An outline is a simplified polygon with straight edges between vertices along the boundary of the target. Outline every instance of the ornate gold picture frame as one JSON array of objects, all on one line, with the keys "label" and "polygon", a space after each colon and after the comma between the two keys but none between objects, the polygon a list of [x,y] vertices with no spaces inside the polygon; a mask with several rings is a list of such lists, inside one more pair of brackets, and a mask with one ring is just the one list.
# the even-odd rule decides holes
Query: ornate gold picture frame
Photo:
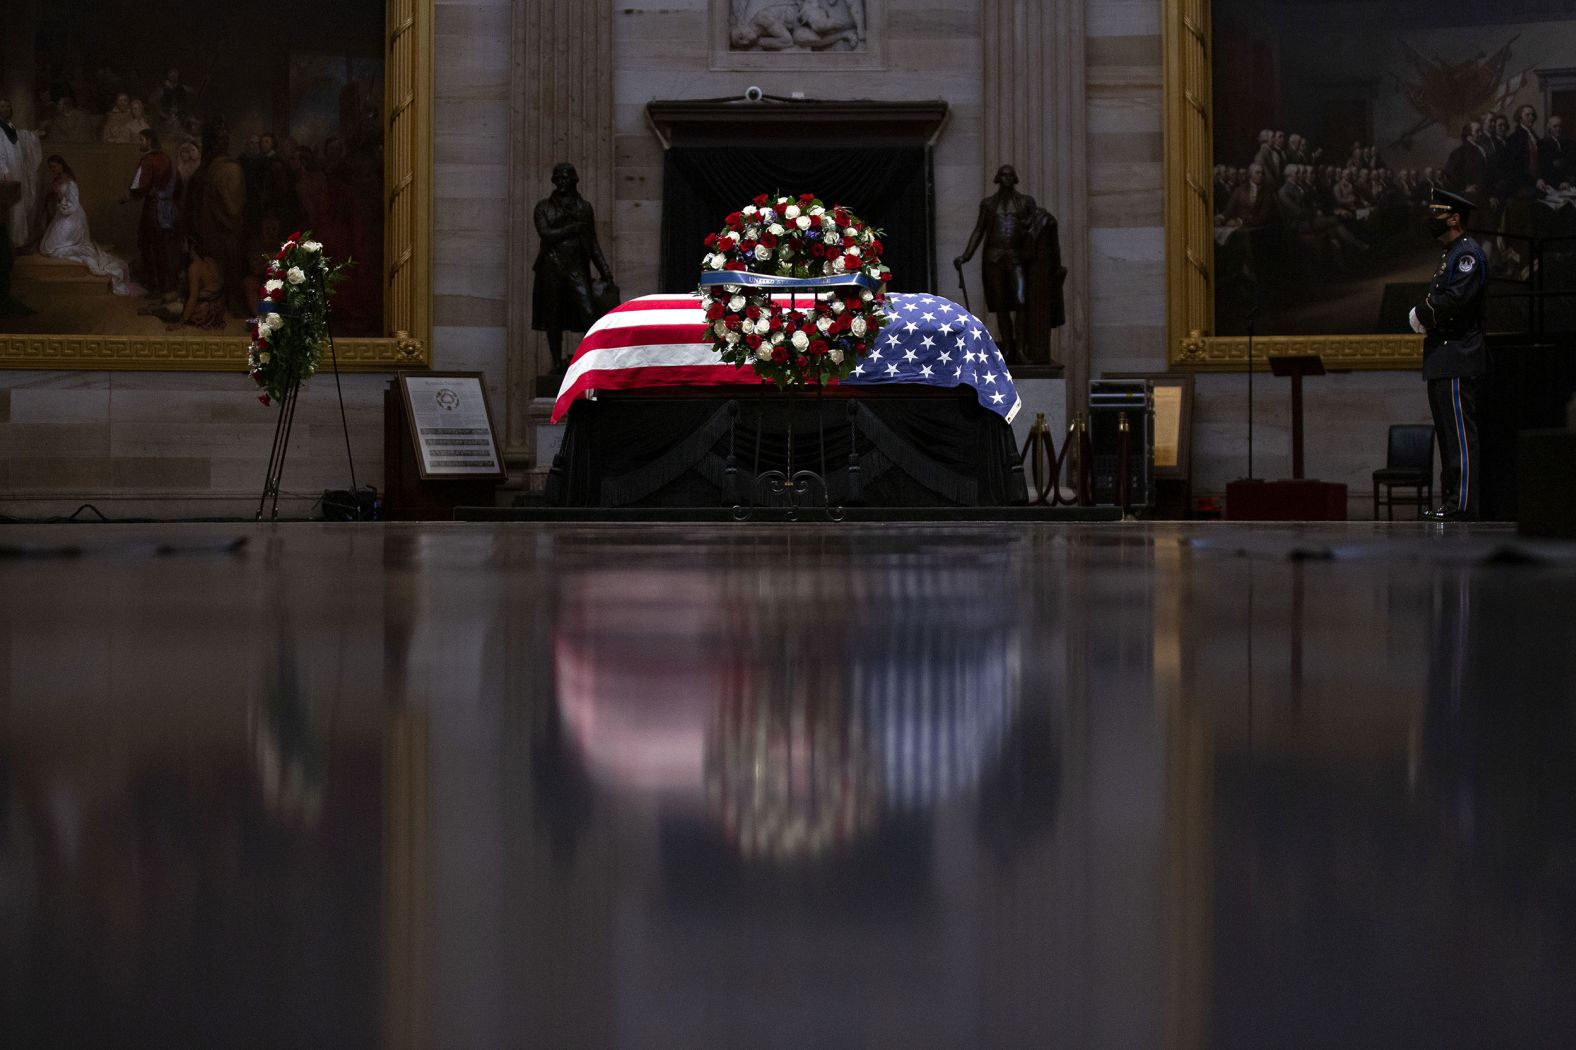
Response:
[{"label": "ornate gold picture frame", "polygon": [[[434,0],[385,0],[384,135],[384,205],[386,209],[382,259],[361,264],[379,266],[383,283],[383,337],[336,339],[338,366],[346,371],[385,372],[427,368],[430,362],[432,315],[431,271]],[[161,371],[245,371],[246,340],[232,335],[193,335],[139,336],[31,334],[0,334],[0,368]]]},{"label": "ornate gold picture frame", "polygon": [[[1214,209],[1212,205],[1212,21],[1210,0],[1164,0],[1165,245],[1167,276],[1167,361],[1173,367],[1204,371],[1243,371],[1248,364],[1246,337],[1221,337],[1214,334]],[[1421,367],[1422,338],[1417,335],[1263,336],[1254,340],[1254,368],[1264,369],[1269,355],[1319,354],[1331,370],[1403,370]]]}]

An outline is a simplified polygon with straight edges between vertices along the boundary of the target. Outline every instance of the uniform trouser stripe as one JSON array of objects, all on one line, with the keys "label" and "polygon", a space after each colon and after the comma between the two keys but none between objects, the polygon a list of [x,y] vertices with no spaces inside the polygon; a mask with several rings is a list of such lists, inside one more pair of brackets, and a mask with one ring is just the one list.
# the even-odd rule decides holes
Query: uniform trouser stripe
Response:
[{"label": "uniform trouser stripe", "polygon": [[1456,431],[1460,465],[1459,472],[1458,509],[1465,510],[1467,506],[1470,475],[1470,456],[1465,423],[1461,403],[1459,377],[1451,380],[1452,406]]}]

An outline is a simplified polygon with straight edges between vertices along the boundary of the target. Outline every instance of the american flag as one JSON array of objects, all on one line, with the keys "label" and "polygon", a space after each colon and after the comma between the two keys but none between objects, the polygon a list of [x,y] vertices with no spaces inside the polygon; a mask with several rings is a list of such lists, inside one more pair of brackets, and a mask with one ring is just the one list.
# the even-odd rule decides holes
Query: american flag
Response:
[{"label": "american flag", "polygon": [[[723,363],[713,349],[698,295],[651,295],[626,302],[597,321],[579,344],[555,401],[552,422],[560,421],[575,399],[600,391],[683,386],[757,386],[761,381],[752,370]],[[890,318],[867,355],[844,382],[851,386],[914,384],[942,387],[971,386],[982,405],[1012,422],[1022,405],[1003,356],[983,322],[951,300],[929,294],[889,293],[886,308]],[[787,295],[778,295],[778,301],[788,303]]]}]

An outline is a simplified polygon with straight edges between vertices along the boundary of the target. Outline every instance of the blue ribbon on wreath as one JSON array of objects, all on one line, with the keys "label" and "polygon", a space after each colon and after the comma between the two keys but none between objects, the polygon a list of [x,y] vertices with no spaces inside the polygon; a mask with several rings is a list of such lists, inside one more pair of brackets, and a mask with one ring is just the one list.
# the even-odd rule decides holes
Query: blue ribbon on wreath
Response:
[{"label": "blue ribbon on wreath", "polygon": [[840,276],[812,278],[795,278],[744,271],[711,271],[701,274],[700,287],[732,285],[770,289],[797,290],[829,289],[854,286],[872,292],[881,291],[881,281],[862,272]]}]

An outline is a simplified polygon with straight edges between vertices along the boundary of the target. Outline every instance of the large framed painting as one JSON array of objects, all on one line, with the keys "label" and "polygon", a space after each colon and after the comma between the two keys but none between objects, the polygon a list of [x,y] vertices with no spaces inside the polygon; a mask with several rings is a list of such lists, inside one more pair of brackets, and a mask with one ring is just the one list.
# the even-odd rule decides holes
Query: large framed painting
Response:
[{"label": "large framed painting", "polygon": [[246,367],[246,318],[254,313],[267,260],[284,236],[308,229],[332,257],[354,261],[332,304],[337,355],[342,368],[376,371],[423,368],[429,361],[433,0],[282,0],[261,14],[254,4],[181,0],[156,12],[127,0],[81,0],[72,4],[17,0],[0,21],[0,368],[226,370]]},{"label": "large framed painting", "polygon": [[1171,364],[1207,369],[1244,368],[1250,331],[1257,363],[1272,354],[1318,353],[1332,369],[1398,369],[1418,366],[1422,340],[1409,332],[1406,319],[1434,272],[1441,251],[1426,229],[1426,202],[1436,185],[1476,201],[1471,226],[1490,256],[1491,277],[1506,309],[1535,272],[1533,240],[1576,234],[1576,147],[1569,130],[1576,118],[1576,9],[1534,0],[1431,0],[1165,0],[1168,353]]}]

